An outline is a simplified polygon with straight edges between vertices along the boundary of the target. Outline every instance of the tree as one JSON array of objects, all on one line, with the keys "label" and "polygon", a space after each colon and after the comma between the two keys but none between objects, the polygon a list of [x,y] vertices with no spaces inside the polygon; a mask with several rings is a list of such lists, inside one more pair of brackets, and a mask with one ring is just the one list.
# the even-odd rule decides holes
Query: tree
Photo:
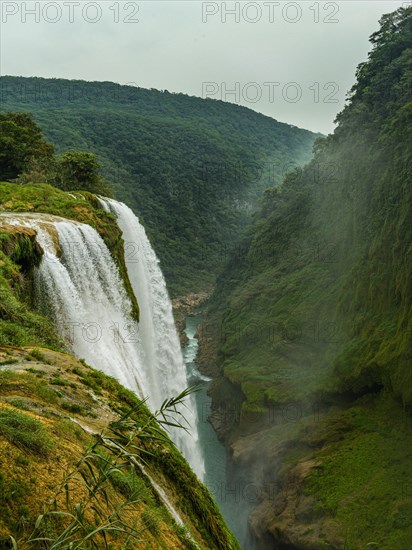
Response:
[{"label": "tree", "polygon": [[72,150],[61,155],[58,162],[56,186],[66,191],[73,190],[82,190],[101,194],[110,195],[110,189],[100,174],[100,165],[95,155],[91,153]]},{"label": "tree", "polygon": [[52,145],[47,143],[43,138],[42,132],[38,125],[33,121],[31,113],[15,113],[11,112],[4,114],[0,114],[0,181],[10,181],[15,179],[28,169],[34,158],[38,165],[46,165],[49,160],[51,161],[54,153],[54,149]]}]

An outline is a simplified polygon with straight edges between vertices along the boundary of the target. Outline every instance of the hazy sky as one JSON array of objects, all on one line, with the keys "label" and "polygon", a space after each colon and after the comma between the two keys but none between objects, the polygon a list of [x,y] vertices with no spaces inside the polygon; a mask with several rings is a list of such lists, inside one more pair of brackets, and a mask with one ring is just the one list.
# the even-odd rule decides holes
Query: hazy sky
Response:
[{"label": "hazy sky", "polygon": [[333,129],[333,118],[343,108],[346,92],[354,82],[356,65],[367,58],[369,35],[377,29],[380,16],[410,2],[393,0],[318,2],[311,0],[296,2],[205,2],[198,0],[129,1],[101,0],[97,2],[84,0],[40,1],[14,1],[0,0],[1,16],[1,74],[92,80],[105,80],[214,98],[240,103],[284,122],[326,133]]}]

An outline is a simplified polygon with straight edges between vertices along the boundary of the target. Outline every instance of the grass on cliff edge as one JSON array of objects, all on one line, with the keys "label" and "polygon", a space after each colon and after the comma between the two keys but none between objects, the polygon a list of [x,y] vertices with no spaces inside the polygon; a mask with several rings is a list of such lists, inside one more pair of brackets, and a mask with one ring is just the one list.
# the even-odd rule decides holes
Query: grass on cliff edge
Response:
[{"label": "grass on cliff edge", "polygon": [[11,443],[25,451],[40,456],[47,456],[52,446],[48,435],[42,424],[38,421],[27,416],[26,414],[12,410],[6,409],[0,412],[0,436],[4,437]]}]

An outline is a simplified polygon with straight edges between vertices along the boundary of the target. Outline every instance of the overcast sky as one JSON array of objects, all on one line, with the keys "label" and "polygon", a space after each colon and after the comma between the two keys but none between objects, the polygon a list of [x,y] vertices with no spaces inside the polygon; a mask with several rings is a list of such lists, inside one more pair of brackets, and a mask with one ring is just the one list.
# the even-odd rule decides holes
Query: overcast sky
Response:
[{"label": "overcast sky", "polygon": [[368,36],[377,29],[380,16],[410,2],[391,0],[320,2],[305,0],[298,2],[203,2],[199,0],[127,1],[105,0],[97,2],[82,0],[27,2],[0,0],[1,14],[1,74],[107,81],[160,89],[237,102],[285,122],[324,133],[332,132],[334,116],[343,108],[346,92],[354,84],[356,66],[367,57],[370,46]]}]

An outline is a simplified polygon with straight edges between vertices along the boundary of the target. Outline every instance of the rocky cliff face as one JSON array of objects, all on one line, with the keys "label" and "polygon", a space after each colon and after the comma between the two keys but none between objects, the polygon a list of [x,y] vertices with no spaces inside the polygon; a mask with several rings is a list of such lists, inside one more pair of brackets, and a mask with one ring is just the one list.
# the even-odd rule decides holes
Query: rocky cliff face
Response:
[{"label": "rocky cliff face", "polygon": [[186,324],[185,320],[187,316],[195,315],[195,310],[204,304],[207,300],[210,294],[211,293],[204,291],[206,292],[195,293],[191,293],[187,295],[178,297],[172,300],[173,310],[176,327],[178,332],[181,345],[183,347],[187,345],[187,337],[185,333]]}]

